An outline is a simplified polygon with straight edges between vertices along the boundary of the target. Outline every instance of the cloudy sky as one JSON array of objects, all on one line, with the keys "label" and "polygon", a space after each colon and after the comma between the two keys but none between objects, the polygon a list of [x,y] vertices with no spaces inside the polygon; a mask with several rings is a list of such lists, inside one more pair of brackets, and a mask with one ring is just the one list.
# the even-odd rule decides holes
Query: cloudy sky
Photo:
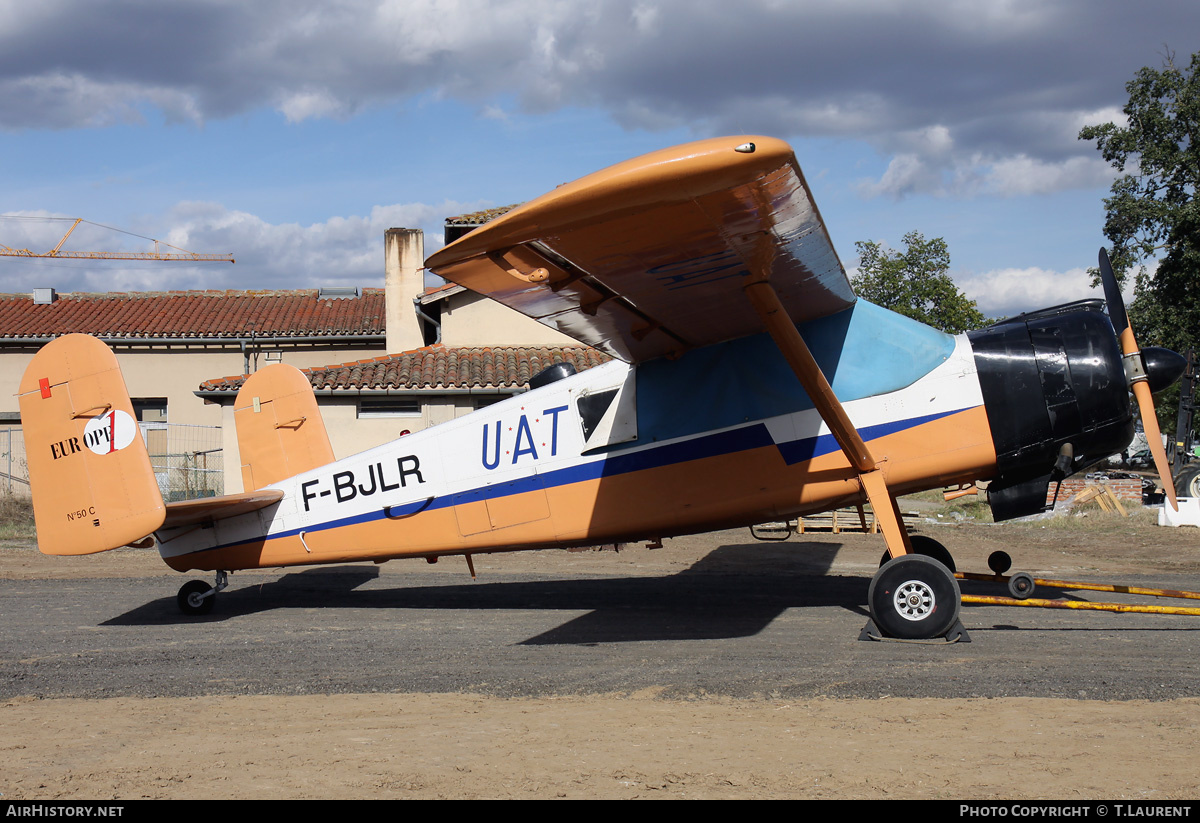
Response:
[{"label": "cloudy sky", "polygon": [[[871,239],[896,247],[911,229],[948,240],[954,278],[988,315],[999,315],[1086,296],[1086,269],[1102,243],[1103,199],[1113,176],[1093,145],[1076,139],[1081,125],[1120,120],[1126,83],[1141,65],[1160,66],[1169,49],[1183,65],[1200,46],[1200,4],[1193,0],[842,0],[835,2],[768,0],[515,0],[254,0],[0,0],[0,215],[81,218],[133,234],[83,224],[63,248],[146,251],[149,236],[197,252],[234,253],[237,265],[0,260],[7,292],[47,285],[70,290],[297,287],[382,284],[382,234],[390,226],[424,228],[428,253],[440,244],[442,219],[452,214],[524,200],[604,166],[667,145],[720,134],[768,134],[792,142],[845,265],[855,266],[855,241]],[[71,223],[42,219],[0,219],[0,245],[49,250]]]}]

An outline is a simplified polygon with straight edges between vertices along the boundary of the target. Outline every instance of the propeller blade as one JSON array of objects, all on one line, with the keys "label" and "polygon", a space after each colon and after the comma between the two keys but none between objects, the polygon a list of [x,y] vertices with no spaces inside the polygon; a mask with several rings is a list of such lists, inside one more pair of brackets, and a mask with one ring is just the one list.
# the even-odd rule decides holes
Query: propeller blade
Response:
[{"label": "propeller blade", "polygon": [[1173,510],[1178,512],[1178,504],[1174,484],[1156,415],[1151,391],[1148,382],[1144,380],[1133,383],[1132,387],[1141,414],[1144,432],[1167,498]]},{"label": "propeller blade", "polygon": [[1145,435],[1167,498],[1173,510],[1179,511],[1173,478],[1158,423],[1151,390],[1145,374],[1145,360],[1142,355],[1129,322],[1118,282],[1105,249],[1101,247],[1098,257],[1100,273],[1110,320],[1117,334],[1122,353],[1129,359],[1131,355],[1137,357],[1133,368],[1142,375],[1132,380],[1130,387],[1137,401]]},{"label": "propeller blade", "polygon": [[[1119,338],[1123,337],[1124,332],[1129,328],[1128,318],[1119,285],[1105,249],[1102,247],[1099,252],[1099,268],[1110,320]],[[1132,352],[1124,350],[1125,355]]]}]

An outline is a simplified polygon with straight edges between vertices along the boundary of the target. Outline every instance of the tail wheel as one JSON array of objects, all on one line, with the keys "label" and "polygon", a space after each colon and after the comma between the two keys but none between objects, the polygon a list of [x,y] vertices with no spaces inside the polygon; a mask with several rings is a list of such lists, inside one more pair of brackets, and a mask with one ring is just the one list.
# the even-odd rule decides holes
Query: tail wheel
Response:
[{"label": "tail wheel", "polygon": [[961,593],[956,579],[946,566],[933,558],[918,554],[908,554],[890,560],[878,570],[871,582],[868,595],[871,616],[877,627],[887,636],[903,639],[930,639],[944,636],[957,622],[961,605]]},{"label": "tail wheel", "polygon": [[197,616],[209,613],[212,609],[215,602],[216,593],[214,587],[203,581],[193,580],[183,585],[177,594],[177,603],[180,610],[186,615]]}]

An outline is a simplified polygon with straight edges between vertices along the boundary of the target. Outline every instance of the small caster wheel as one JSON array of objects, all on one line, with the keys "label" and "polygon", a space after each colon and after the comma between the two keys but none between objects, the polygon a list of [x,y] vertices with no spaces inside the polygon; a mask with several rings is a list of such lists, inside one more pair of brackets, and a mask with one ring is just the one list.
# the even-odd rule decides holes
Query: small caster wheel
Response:
[{"label": "small caster wheel", "polygon": [[204,615],[211,611],[215,602],[216,593],[213,587],[204,581],[194,580],[183,585],[177,594],[177,604],[182,613],[192,616]]},{"label": "small caster wheel", "polygon": [[1034,580],[1030,574],[1025,572],[1018,572],[1010,577],[1008,583],[1008,587],[1011,594],[1014,598],[1022,600],[1027,599],[1032,596],[1035,590],[1035,585]]}]

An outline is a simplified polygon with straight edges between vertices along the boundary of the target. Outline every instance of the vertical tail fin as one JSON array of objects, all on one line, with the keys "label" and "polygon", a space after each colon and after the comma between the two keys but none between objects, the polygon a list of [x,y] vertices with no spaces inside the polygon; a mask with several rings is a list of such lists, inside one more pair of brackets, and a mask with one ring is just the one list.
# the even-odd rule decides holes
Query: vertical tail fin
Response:
[{"label": "vertical tail fin", "polygon": [[151,534],[163,524],[165,508],[115,355],[102,341],[83,334],[70,334],[51,341],[34,356],[20,382],[19,398],[39,547],[44,554],[79,555],[114,549]]},{"label": "vertical tail fin", "polygon": [[255,490],[334,461],[332,447],[310,383],[301,371],[290,365],[279,363],[268,366],[250,376],[241,387],[235,400],[235,422],[242,465],[243,486],[246,491]]}]

